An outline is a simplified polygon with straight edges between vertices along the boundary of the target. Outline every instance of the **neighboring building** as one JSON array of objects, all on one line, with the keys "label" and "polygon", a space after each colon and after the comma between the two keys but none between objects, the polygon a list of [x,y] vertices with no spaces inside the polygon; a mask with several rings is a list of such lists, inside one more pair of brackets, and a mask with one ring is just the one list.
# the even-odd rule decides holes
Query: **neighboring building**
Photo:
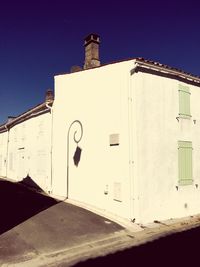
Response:
[{"label": "neighboring building", "polygon": [[[158,63],[138,58],[101,66],[99,58],[99,37],[94,33],[85,38],[86,57],[83,71],[76,67],[76,72],[55,76],[55,99],[53,103],[53,112],[50,113],[51,108],[45,108],[45,114],[32,118],[26,117],[25,122],[20,122],[19,117],[0,127],[0,174],[17,180],[28,174],[46,191],[51,191],[52,194],[76,200],[113,213],[138,223],[142,223],[186,216],[200,213],[200,167],[198,163],[200,158],[200,106],[198,102],[200,98],[200,77],[180,71]],[[14,130],[21,127],[27,128],[26,141],[26,146],[21,144],[16,146]],[[32,128],[37,129],[41,119],[46,124],[45,128],[47,141],[29,141],[41,138],[39,132],[33,133]],[[20,163],[22,148],[27,146],[26,160],[31,162],[25,170],[19,166],[25,164]],[[24,130],[16,137],[22,139]],[[12,137],[12,145],[6,141]],[[17,119],[19,124],[14,125]],[[19,155],[17,164],[16,155]]]},{"label": "neighboring building", "polygon": [[19,181],[27,177],[32,178],[39,187],[46,191],[51,191],[51,144],[52,118],[51,109],[53,101],[52,91],[47,91],[46,96],[46,101],[15,118],[9,118],[6,124],[0,126],[0,175],[9,178]]}]

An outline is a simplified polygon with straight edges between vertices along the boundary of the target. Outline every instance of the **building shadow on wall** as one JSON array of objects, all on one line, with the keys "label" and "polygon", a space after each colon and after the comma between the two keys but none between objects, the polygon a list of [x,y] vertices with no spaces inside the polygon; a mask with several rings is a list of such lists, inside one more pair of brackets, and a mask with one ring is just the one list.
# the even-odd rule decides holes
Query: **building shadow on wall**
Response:
[{"label": "building shadow on wall", "polygon": [[[60,202],[48,196],[43,192],[41,195],[42,189],[35,184],[31,177],[27,177],[22,180],[24,181],[14,183],[14,182],[7,181],[3,179],[0,179],[0,234],[1,234],[7,231],[26,220],[31,217],[44,210]],[[37,190],[33,190],[29,187],[32,187]]]},{"label": "building shadow on wall", "polygon": [[199,249],[200,231],[200,227],[197,227],[186,231],[174,233],[170,235],[161,238],[138,246],[126,249],[104,256],[91,259],[72,265],[74,267],[89,267],[126,266],[154,266],[152,267],[159,266],[159,267],[166,266],[197,266],[198,264]]}]

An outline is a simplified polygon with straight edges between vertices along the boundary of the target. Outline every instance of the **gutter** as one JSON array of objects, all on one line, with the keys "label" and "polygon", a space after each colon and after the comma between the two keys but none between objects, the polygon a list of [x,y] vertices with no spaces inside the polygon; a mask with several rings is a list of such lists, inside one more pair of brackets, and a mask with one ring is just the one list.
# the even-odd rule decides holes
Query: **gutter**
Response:
[{"label": "gutter", "polygon": [[46,103],[43,103],[38,106],[26,112],[18,117],[14,119],[9,123],[6,124],[9,126],[10,126],[16,122],[17,122],[26,117],[27,117],[37,111],[46,106]]},{"label": "gutter", "polygon": [[136,65],[133,69],[132,71],[131,69],[131,74],[134,74],[137,70],[138,67],[149,69],[163,73],[169,74],[175,76],[177,76],[183,79],[191,81],[195,83],[200,84],[200,78],[196,76],[185,73],[177,70],[171,69],[167,67],[166,66],[158,63],[153,64],[149,62],[145,61],[141,61],[137,59],[136,59],[135,63]]},{"label": "gutter", "polygon": [[[51,106],[48,105],[51,103],[53,103],[53,101],[49,101],[48,103],[45,102],[30,110],[17,117],[10,122],[8,122],[5,124],[1,126],[0,127],[0,132],[6,131],[4,129],[8,130],[8,127],[10,127],[16,123],[21,122],[21,121],[29,118],[37,114],[39,115],[40,109],[46,107],[50,109],[51,109]],[[42,110],[41,113],[43,112]]]},{"label": "gutter", "polygon": [[48,104],[53,102],[48,102],[50,101],[46,102],[45,103],[46,106],[49,110],[51,114],[52,108],[52,106],[48,106],[50,105]]}]

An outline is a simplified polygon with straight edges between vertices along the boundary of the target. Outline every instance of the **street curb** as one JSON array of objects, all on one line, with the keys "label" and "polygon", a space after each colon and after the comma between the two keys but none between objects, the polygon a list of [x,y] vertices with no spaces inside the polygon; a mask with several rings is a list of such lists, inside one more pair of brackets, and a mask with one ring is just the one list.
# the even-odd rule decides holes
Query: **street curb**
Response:
[{"label": "street curb", "polygon": [[101,249],[106,248],[110,246],[112,247],[125,242],[127,241],[126,232],[126,230],[122,230],[111,234],[106,238],[101,239],[94,241],[82,244],[78,246],[71,247],[67,249],[62,250],[51,253],[42,254],[34,257],[30,259],[24,258],[24,261],[21,257],[18,262],[12,262],[5,264],[2,265],[2,267],[31,267],[35,266],[40,267],[45,266],[53,266],[57,263],[67,258],[67,263],[76,262],[77,262],[82,259],[86,259],[91,257],[95,255],[96,256],[97,251],[101,251]]},{"label": "street curb", "polygon": [[31,267],[35,266],[40,267],[47,267],[45,266],[56,267],[60,263],[64,262],[66,267],[70,267],[79,262],[85,261],[85,260],[98,257],[103,256],[136,246],[138,246],[155,240],[164,237],[180,232],[195,228],[200,226],[200,215],[195,216],[181,219],[178,219],[174,222],[169,220],[164,222],[156,222],[153,224],[144,227],[142,231],[136,232],[131,231],[127,230],[122,230],[110,235],[106,238],[83,244],[79,246],[72,247],[61,251],[57,251],[52,253],[39,255],[37,257],[27,260],[19,262],[3,264],[2,267]]}]

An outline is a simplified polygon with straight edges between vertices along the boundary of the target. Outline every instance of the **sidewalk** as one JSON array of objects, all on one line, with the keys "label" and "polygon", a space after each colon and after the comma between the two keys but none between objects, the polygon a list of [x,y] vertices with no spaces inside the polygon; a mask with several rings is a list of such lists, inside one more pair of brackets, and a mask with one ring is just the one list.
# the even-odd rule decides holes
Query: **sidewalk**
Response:
[{"label": "sidewalk", "polygon": [[[200,215],[175,220],[171,220],[144,225],[139,225],[127,222],[127,229],[124,222],[123,227],[107,218],[98,215],[80,207],[53,199],[43,194],[35,192],[17,183],[12,183],[0,180],[0,206],[1,218],[0,253],[0,266],[32,267],[47,266],[72,266],[81,261],[91,258],[101,256],[145,243],[176,232],[187,230],[200,225]],[[134,226],[130,227],[130,223]],[[9,226],[8,222],[12,223]]]},{"label": "sidewalk", "polygon": [[[175,233],[184,231],[200,226],[200,216],[196,216],[192,218],[186,218],[179,220],[173,220],[160,223],[152,224],[141,229],[141,231],[136,231],[136,232],[124,230],[110,235],[106,238],[83,244],[78,246],[66,248],[66,249],[49,254],[44,254],[23,263],[21,263],[11,266],[21,267],[19,266],[26,267],[39,266],[46,267],[44,266],[57,267],[64,267],[73,266],[80,262],[83,262],[89,259],[105,256],[111,253],[115,253],[132,247],[142,245],[160,238],[168,236]],[[86,261],[86,264],[82,266],[88,266]]]}]

